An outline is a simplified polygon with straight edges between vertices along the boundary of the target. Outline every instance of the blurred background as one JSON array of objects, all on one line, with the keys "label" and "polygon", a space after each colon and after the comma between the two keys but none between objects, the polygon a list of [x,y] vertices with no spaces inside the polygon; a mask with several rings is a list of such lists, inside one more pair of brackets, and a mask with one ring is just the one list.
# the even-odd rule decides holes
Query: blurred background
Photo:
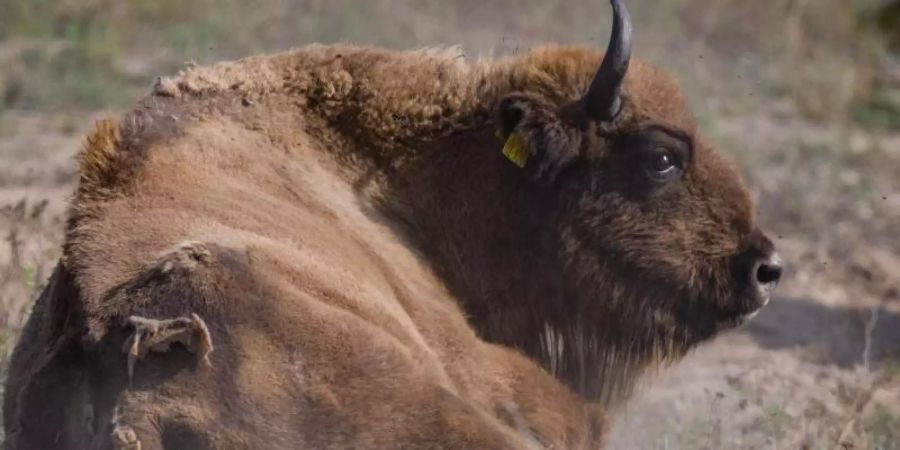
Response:
[{"label": "blurred background", "polygon": [[[900,449],[900,0],[627,0],[636,28],[636,55],[666,68],[680,80],[706,133],[739,162],[758,202],[762,226],[775,236],[788,271],[776,298],[751,324],[704,345],[679,364],[649,378],[638,396],[617,416],[612,444],[615,449],[782,449],[809,448]],[[606,47],[611,11],[606,0],[255,0],[0,0],[0,369],[4,368],[15,339],[60,252],[66,202],[75,184],[75,158],[83,135],[96,119],[121,112],[147,92],[156,76],[172,74],[185,66],[286,49],[314,42],[349,42],[401,49],[458,45],[469,59],[516,54],[541,43],[556,42]]]}]

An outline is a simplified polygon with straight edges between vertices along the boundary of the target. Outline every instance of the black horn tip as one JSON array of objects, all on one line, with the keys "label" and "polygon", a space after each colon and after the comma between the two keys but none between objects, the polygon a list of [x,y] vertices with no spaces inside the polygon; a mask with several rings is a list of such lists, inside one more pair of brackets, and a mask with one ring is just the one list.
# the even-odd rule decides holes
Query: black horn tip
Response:
[{"label": "black horn tip", "polygon": [[588,113],[593,119],[606,121],[613,120],[621,108],[621,87],[629,66],[631,55],[632,27],[628,11],[621,0],[610,0],[613,10],[613,25],[609,45],[603,60],[583,100]]}]

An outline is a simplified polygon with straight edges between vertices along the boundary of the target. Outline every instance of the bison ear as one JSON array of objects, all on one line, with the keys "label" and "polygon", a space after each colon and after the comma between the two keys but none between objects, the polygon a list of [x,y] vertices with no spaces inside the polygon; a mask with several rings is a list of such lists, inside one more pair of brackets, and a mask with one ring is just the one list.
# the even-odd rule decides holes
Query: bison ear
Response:
[{"label": "bison ear", "polygon": [[499,105],[498,111],[499,127],[499,132],[505,138],[512,134],[530,109],[524,96],[511,95],[502,99]]},{"label": "bison ear", "polygon": [[522,168],[535,180],[552,184],[564,170],[577,160],[580,153],[582,134],[578,129],[565,123],[559,116],[558,109],[544,99],[533,95],[517,93],[508,95],[499,102],[498,112],[499,132],[506,141],[502,152],[511,162]]}]

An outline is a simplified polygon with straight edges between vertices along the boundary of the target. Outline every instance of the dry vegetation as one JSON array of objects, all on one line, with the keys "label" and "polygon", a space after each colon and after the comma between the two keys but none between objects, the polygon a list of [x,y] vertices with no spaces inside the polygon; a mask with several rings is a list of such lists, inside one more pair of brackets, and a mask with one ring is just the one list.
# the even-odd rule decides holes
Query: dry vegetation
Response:
[{"label": "dry vegetation", "polygon": [[[788,262],[788,275],[778,298],[750,325],[701,348],[676,367],[662,372],[624,413],[615,430],[615,449],[820,448],[900,449],[900,220],[900,61],[900,2],[883,0],[769,0],[754,2],[731,0],[628,0],[638,31],[638,53],[673,71],[683,82],[707,131],[740,162],[760,203],[761,222],[772,232]],[[469,58],[519,52],[544,41],[604,44],[608,30],[608,4],[597,0],[414,1],[410,0],[269,0],[254,2],[231,0],[5,0],[0,3],[0,367],[60,251],[66,201],[74,182],[74,157],[80,137],[102,110],[119,111],[144,92],[156,75],[173,72],[188,62],[202,63],[315,42],[351,41],[400,48],[460,44]]]}]

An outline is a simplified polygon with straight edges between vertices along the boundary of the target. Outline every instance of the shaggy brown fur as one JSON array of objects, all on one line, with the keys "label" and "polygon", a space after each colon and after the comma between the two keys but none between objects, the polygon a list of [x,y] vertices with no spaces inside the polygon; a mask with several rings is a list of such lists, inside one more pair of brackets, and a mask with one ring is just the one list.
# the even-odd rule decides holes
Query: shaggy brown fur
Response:
[{"label": "shaggy brown fur", "polygon": [[[734,257],[747,249],[754,233],[751,204],[735,170],[699,138],[674,84],[657,69],[635,62],[626,81],[624,111],[614,123],[597,126],[570,110],[598,67],[600,54],[579,48],[545,48],[511,59],[470,64],[448,51],[393,52],[345,46],[313,46],[298,51],[194,69],[157,83],[154,93],[118,122],[101,122],[86,143],[62,261],[38,302],[12,361],[3,410],[8,449],[81,448],[206,449],[275,448],[597,448],[605,432],[603,409],[641,367],[673,357],[753,310],[733,283]],[[680,184],[650,191],[622,168],[623,148],[650,125],[678,131],[690,144],[690,163]],[[522,133],[530,143],[535,163],[521,170],[502,157],[496,131]]]}]

